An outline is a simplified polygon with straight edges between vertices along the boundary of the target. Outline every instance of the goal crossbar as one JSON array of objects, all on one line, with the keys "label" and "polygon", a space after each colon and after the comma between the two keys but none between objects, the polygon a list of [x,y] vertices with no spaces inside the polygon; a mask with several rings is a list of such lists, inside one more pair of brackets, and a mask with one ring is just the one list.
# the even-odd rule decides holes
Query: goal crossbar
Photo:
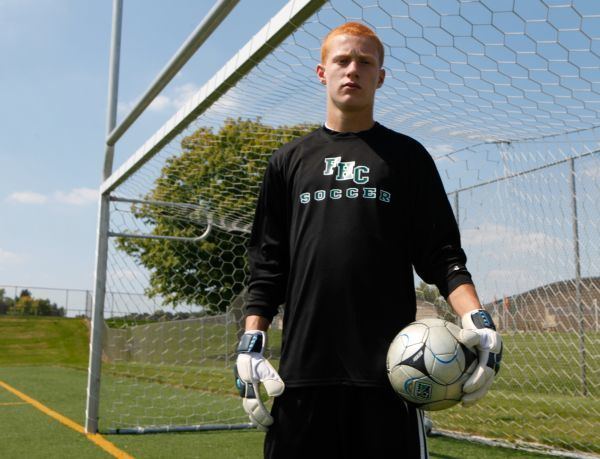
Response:
[{"label": "goal crossbar", "polygon": [[104,194],[112,191],[142,166],[184,129],[189,123],[207,109],[228,89],[233,86],[257,65],[263,57],[284,40],[295,30],[297,26],[310,16],[325,3],[325,0],[291,0],[251,39],[175,114],[101,185],[100,192]]}]

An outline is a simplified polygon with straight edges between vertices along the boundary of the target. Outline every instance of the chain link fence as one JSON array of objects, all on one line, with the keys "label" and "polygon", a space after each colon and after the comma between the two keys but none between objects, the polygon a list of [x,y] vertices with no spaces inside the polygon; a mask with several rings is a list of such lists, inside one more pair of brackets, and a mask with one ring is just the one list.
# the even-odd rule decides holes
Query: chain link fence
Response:
[{"label": "chain link fence", "polygon": [[[282,43],[261,42],[266,32],[242,51],[137,153],[132,167],[111,182],[107,280],[106,291],[123,292],[106,298],[101,393],[101,422],[106,431],[140,431],[243,427],[247,421],[232,382],[232,367],[248,273],[246,248],[260,182],[269,156],[281,145],[312,130],[325,118],[324,89],[314,75],[323,36],[345,20],[359,20],[374,28],[384,43],[386,79],[376,98],[375,117],[381,124],[419,139],[435,159],[460,226],[463,244],[484,307],[494,316],[505,341],[504,363],[491,392],[477,405],[469,409],[456,408],[432,414],[438,430],[576,453],[600,454],[600,337],[598,315],[600,264],[600,82],[599,31],[600,3],[585,2],[384,1],[334,0],[326,3],[308,20],[293,24],[295,30]],[[281,316],[269,334],[272,361],[276,364],[281,341]],[[419,315],[451,315],[446,305],[420,301]],[[249,50],[262,44],[268,49],[255,59]],[[267,30],[278,30],[275,22]]]}]

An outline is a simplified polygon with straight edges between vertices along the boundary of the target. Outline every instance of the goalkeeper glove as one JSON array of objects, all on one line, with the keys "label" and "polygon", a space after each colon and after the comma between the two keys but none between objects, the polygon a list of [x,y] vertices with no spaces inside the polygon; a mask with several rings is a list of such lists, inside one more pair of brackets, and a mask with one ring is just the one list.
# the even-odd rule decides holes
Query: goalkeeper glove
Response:
[{"label": "goalkeeper glove", "polygon": [[462,327],[460,341],[468,347],[475,348],[478,354],[478,364],[473,373],[465,383],[462,390],[465,394],[462,398],[462,404],[466,407],[474,404],[485,395],[493,383],[495,376],[499,371],[503,347],[501,336],[496,331],[495,324],[487,311],[480,309],[469,312],[461,317]]},{"label": "goalkeeper glove", "polygon": [[262,431],[267,431],[269,426],[273,423],[273,419],[260,398],[259,384],[263,383],[268,395],[274,397],[282,394],[285,387],[283,382],[278,373],[263,355],[263,351],[266,347],[266,333],[259,330],[252,330],[244,332],[237,349],[238,354],[234,373],[236,381],[236,386],[243,400],[243,407],[249,417],[252,424]]}]

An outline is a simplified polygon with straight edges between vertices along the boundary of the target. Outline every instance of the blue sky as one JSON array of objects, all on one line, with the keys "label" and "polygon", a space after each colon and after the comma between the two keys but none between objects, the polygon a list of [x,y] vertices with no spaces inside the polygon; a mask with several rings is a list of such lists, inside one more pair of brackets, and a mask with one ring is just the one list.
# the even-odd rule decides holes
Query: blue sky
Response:
[{"label": "blue sky", "polygon": [[[40,286],[89,289],[93,286],[94,255],[97,212],[96,190],[99,186],[104,150],[112,1],[38,0],[0,0],[1,103],[0,122],[0,285]],[[124,116],[214,4],[214,0],[124,0],[121,69],[119,92],[119,118]],[[262,1],[259,9],[253,0],[241,0],[232,13],[117,146],[117,165],[132,153],[175,112],[183,100],[198,89],[285,4],[284,0]]]},{"label": "blue sky", "polygon": [[[0,284],[91,289],[93,285],[94,257],[97,216],[97,193],[103,163],[112,0],[0,0],[1,103],[0,145]],[[494,22],[506,35],[506,46],[498,46],[491,26],[474,29],[479,38],[489,42],[485,57],[475,41],[459,40],[460,57],[454,48],[441,46],[435,52],[421,49],[420,32],[407,29],[404,21],[394,25],[408,35],[406,45],[394,46],[387,57],[388,78],[380,94],[396,103],[383,105],[378,118],[424,142],[433,156],[443,156],[465,143],[478,143],[488,138],[527,138],[597,125],[599,57],[569,33],[579,19],[557,7],[548,12],[520,11],[535,26],[552,21],[565,32],[531,30],[539,41],[540,57],[529,52],[530,41],[512,43],[522,35],[512,16],[499,11]],[[520,291],[573,275],[569,192],[563,192],[560,203],[546,188],[524,183],[515,194],[515,180],[513,188],[498,188],[460,201],[473,204],[461,213],[461,228],[472,268],[486,298]],[[124,0],[123,28],[119,98],[119,118],[125,115],[213,5],[215,0]],[[118,144],[115,168],[134,152],[153,133],[285,4],[286,0],[243,0]],[[587,132],[588,140],[513,145],[512,164],[500,164],[501,152],[495,144],[472,149],[438,161],[448,191],[568,156],[567,144],[581,152],[598,148],[597,129]],[[587,276],[597,272],[597,217],[600,211],[593,198],[598,192],[598,157],[582,162],[579,178],[583,272]],[[537,91],[519,92],[504,83],[507,78],[522,83],[521,68],[515,65],[518,56],[519,63],[530,70],[530,78],[537,83]],[[583,26],[594,37],[589,46],[600,43],[597,26],[598,6],[594,3]],[[536,179],[542,183],[551,180],[566,188],[568,173],[561,169]],[[298,80],[314,84],[312,68],[294,67]],[[522,198],[525,216],[510,211],[515,196]],[[584,91],[581,78],[573,78],[573,67],[594,84]],[[529,270],[528,265],[555,266],[551,259],[561,260],[560,268]],[[438,88],[449,77],[448,63],[453,62],[451,77],[463,81]],[[395,43],[395,31],[382,28],[385,43]],[[561,77],[561,86],[549,81],[546,67]],[[474,60],[474,67],[456,64],[463,54]],[[511,126],[506,126],[506,101],[511,101]],[[421,65],[416,62],[416,51],[425,53]],[[307,84],[311,97],[322,97]],[[298,90],[296,96],[306,103],[304,92]],[[496,63],[498,58],[507,60],[500,68]],[[571,49],[567,63],[564,49]],[[508,44],[520,52],[511,54]],[[480,80],[471,74],[480,70]]]}]

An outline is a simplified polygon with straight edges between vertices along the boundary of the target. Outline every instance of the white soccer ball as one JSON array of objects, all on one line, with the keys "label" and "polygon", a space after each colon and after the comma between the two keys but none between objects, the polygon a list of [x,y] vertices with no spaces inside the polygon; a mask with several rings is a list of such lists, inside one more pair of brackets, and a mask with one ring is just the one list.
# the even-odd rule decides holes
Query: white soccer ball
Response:
[{"label": "white soccer ball", "polygon": [[389,347],[386,362],[388,377],[394,390],[405,400],[420,409],[434,411],[448,408],[458,403],[463,395],[462,386],[477,366],[477,354],[458,341],[460,328],[452,323],[438,318],[426,318],[412,323],[402,329],[394,339]]}]

